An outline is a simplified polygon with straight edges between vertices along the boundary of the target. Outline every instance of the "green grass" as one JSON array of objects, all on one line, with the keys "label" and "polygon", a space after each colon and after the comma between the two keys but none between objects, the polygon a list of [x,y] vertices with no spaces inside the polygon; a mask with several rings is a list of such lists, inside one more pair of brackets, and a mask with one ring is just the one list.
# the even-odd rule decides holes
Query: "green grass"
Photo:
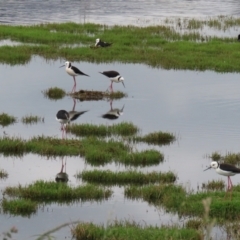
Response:
[{"label": "green grass", "polygon": [[99,200],[107,199],[111,196],[112,192],[110,189],[106,189],[102,187],[96,186],[89,184],[82,186],[75,187],[71,187],[64,183],[59,183],[50,181],[50,182],[40,180],[26,186],[8,187],[5,188],[4,193],[5,194],[12,197],[17,197],[21,200],[24,199],[33,201],[38,202],[68,202],[76,200],[86,201],[91,200],[96,200],[101,201]]},{"label": "green grass", "polygon": [[[26,43],[18,46],[4,46],[0,47],[1,52],[0,59],[0,63],[15,64],[25,64],[30,61],[33,55],[38,55],[48,59],[67,59],[70,61],[86,61],[98,63],[103,62],[111,62],[116,61],[126,63],[141,63],[156,67],[160,67],[166,69],[186,69],[202,71],[207,70],[211,70],[221,72],[240,72],[239,43],[236,38],[230,38],[206,37],[197,32],[193,33],[186,33],[182,34],[174,31],[172,27],[160,26],[139,27],[129,26],[114,26],[110,27],[96,24],[86,24],[64,23],[62,24],[45,24],[30,26],[18,26],[0,25],[0,39],[9,39]],[[97,37],[99,37],[113,43],[112,47],[105,49],[103,48],[93,49],[89,47],[94,44]],[[73,48],[62,45],[75,44],[83,44],[83,47],[78,47]],[[36,43],[39,45],[26,45],[29,43]],[[212,21],[209,21],[207,24],[211,25]],[[189,26],[195,24],[190,22]]]},{"label": "green grass", "polygon": [[5,113],[1,113],[0,116],[0,125],[3,127],[7,126],[16,122],[17,120],[17,118],[13,116],[11,116]]},{"label": "green grass", "polygon": [[181,216],[196,217],[203,218],[205,213],[203,202],[206,198],[211,198],[211,203],[210,207],[209,216],[211,219],[216,218],[217,222],[239,220],[240,210],[239,200],[240,196],[240,185],[233,187],[232,196],[230,192],[226,194],[225,191],[204,192],[194,193],[187,193],[181,186],[169,185],[151,185],[141,187],[135,186],[125,187],[125,197],[133,199],[142,199],[156,206],[160,206],[173,213],[177,213],[181,218]]},{"label": "green grass", "polygon": [[174,173],[170,172],[163,173],[159,172],[154,172],[144,173],[137,171],[134,170],[118,172],[114,172],[107,170],[94,170],[90,171],[84,171],[76,176],[79,178],[82,178],[83,181],[87,181],[88,182],[97,184],[98,183],[108,185],[116,185],[135,184],[140,185],[144,184],[165,183],[171,183],[175,182],[177,177]]},{"label": "green grass", "polygon": [[141,240],[147,240],[145,239],[152,240],[164,239],[185,240],[198,240],[202,239],[200,234],[196,231],[192,229],[173,227],[164,226],[160,227],[148,226],[147,225],[143,226],[134,222],[124,221],[116,221],[109,224],[106,228],[102,225],[96,225],[92,223],[79,223],[71,230],[73,238],[78,240],[82,239],[97,240]]},{"label": "green grass", "polygon": [[103,124],[98,125],[88,124],[72,124],[67,127],[67,130],[73,134],[77,136],[91,136],[104,137],[114,135],[127,136],[136,134],[139,130],[139,128],[132,123],[125,122],[121,122],[121,123],[110,125],[112,126],[107,126]]},{"label": "green grass", "polygon": [[10,200],[4,199],[1,203],[2,208],[4,213],[8,213],[14,215],[19,215],[21,216],[28,217],[32,214],[36,213],[38,207],[37,203],[32,201],[28,199],[18,199]]},{"label": "green grass", "polygon": [[65,98],[66,93],[65,91],[57,87],[52,87],[54,88],[50,88],[46,90],[42,91],[45,97],[51,100],[55,100],[62,99],[64,96]]}]

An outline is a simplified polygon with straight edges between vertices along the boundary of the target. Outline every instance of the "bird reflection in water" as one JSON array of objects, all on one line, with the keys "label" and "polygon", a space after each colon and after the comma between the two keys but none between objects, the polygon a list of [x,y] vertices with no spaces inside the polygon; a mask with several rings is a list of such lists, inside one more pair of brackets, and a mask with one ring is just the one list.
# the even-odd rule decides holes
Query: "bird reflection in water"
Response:
[{"label": "bird reflection in water", "polygon": [[115,120],[118,119],[122,114],[123,116],[124,104],[123,107],[121,109],[117,108],[113,108],[112,105],[112,100],[110,100],[110,110],[106,113],[102,115],[102,119],[103,118],[111,120]]},{"label": "bird reflection in water", "polygon": [[61,110],[58,111],[56,115],[56,120],[61,123],[62,139],[66,138],[66,130],[67,124],[68,124],[73,121],[75,121],[79,117],[86,112],[87,112],[87,110],[83,111],[75,111],[76,101],[76,99],[73,99],[74,103],[73,107],[71,111]]},{"label": "bird reflection in water", "polygon": [[[67,183],[68,181],[68,174],[66,172],[66,161],[65,159],[65,164],[62,156],[62,161],[61,170],[60,172],[56,174],[55,181],[58,182],[63,182]],[[65,167],[65,171],[64,169]]]}]

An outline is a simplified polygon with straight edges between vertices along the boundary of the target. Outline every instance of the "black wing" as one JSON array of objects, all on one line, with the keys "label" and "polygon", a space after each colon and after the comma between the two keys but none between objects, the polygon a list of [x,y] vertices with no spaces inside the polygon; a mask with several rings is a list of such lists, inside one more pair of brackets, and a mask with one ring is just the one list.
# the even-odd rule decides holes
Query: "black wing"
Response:
[{"label": "black wing", "polygon": [[224,163],[222,163],[221,165],[220,163],[220,168],[223,170],[229,171],[233,173],[240,173],[240,169],[236,167],[233,165],[228,164]]},{"label": "black wing", "polygon": [[113,78],[119,75],[120,75],[117,71],[113,71],[112,69],[112,71],[108,71],[100,72],[102,74],[110,78]]},{"label": "black wing", "polygon": [[57,119],[64,120],[68,120],[69,119],[69,115],[67,111],[63,110],[59,110],[56,115]]},{"label": "black wing", "polygon": [[90,76],[86,74],[81,71],[77,68],[73,66],[70,68],[76,73],[80,75],[81,75]]}]

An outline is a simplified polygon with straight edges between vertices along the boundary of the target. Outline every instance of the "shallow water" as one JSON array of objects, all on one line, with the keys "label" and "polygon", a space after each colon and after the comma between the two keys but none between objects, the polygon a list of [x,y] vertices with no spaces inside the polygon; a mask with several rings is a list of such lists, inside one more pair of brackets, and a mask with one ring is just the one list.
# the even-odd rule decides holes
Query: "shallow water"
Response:
[{"label": "shallow water", "polygon": [[[177,184],[182,184],[189,189],[195,189],[203,183],[209,180],[226,179],[212,171],[202,172],[211,160],[205,156],[217,151],[222,154],[239,151],[240,87],[239,74],[221,74],[209,71],[204,72],[167,70],[151,68],[141,64],[95,64],[84,62],[74,62],[73,64],[91,77],[77,77],[77,89],[98,90],[102,91],[106,90],[110,83],[107,78],[97,72],[114,69],[120,72],[125,78],[125,90],[122,84],[114,84],[113,88],[127,93],[129,97],[113,102],[113,108],[124,108],[123,114],[115,123],[123,121],[132,122],[140,128],[143,134],[155,131],[166,131],[177,135],[177,141],[168,146],[156,147],[165,155],[165,162],[153,167],[140,168],[144,171],[166,171],[170,170],[176,173],[178,177]],[[71,110],[74,104],[73,99],[69,97],[56,101],[45,98],[42,91],[56,86],[70,92],[73,85],[73,79],[66,73],[64,68],[58,68],[64,63],[60,61],[46,61],[39,57],[34,57],[29,64],[22,66],[16,66],[0,65],[0,70],[2,74],[2,85],[0,91],[1,101],[0,112],[5,112],[18,118],[18,122],[0,130],[0,135],[18,136],[27,139],[33,136],[40,135],[55,136],[61,138],[60,124],[54,118],[59,109]],[[177,217],[140,201],[131,201],[124,199],[123,188],[113,187],[114,195],[109,201],[78,203],[69,206],[65,205],[52,204],[39,209],[38,213],[30,218],[15,217],[4,214],[0,215],[0,230],[5,230],[14,225],[19,228],[18,239],[25,239],[35,234],[41,233],[66,222],[80,220],[106,224],[109,220],[118,219],[131,219],[137,221],[144,221],[148,224],[157,224],[177,222]],[[55,176],[61,170],[61,159],[48,159],[32,154],[28,154],[21,158],[7,157],[1,156],[1,167],[9,173],[9,177],[5,180],[0,180],[0,189],[3,190],[7,186],[25,185],[41,179],[48,180],[54,180]],[[113,124],[99,116],[110,109],[110,103],[106,101],[78,101],[74,110],[89,110],[75,122],[80,123],[107,124]],[[82,158],[67,158],[67,170],[69,177],[69,184],[74,185],[81,183],[74,176],[77,172],[94,168],[87,164]],[[44,118],[44,122],[32,125],[24,125],[21,121],[22,117],[31,114]],[[109,164],[99,168],[117,171],[126,169],[125,167],[113,164]],[[59,240],[69,235],[69,228],[65,228],[54,234]],[[233,185],[239,182],[237,177],[232,177]],[[141,149],[148,147],[143,144],[137,147]],[[28,224],[29,232],[24,230]]]},{"label": "shallow water", "polygon": [[63,22],[70,21],[79,23],[92,22],[110,25],[117,24],[125,25],[132,24],[146,25],[159,23],[164,18],[169,17],[194,18],[192,17],[203,18],[223,15],[240,16],[240,2],[237,0],[228,0],[224,1],[218,0],[181,0],[183,1],[175,0],[151,0],[147,1],[141,0],[118,1],[114,0],[107,1],[85,0],[70,0],[72,1],[63,0],[60,2],[56,0],[49,1],[45,0],[41,1],[31,0],[33,1],[18,0],[20,1],[5,1],[0,4],[0,22],[10,24],[31,24],[51,22]]}]

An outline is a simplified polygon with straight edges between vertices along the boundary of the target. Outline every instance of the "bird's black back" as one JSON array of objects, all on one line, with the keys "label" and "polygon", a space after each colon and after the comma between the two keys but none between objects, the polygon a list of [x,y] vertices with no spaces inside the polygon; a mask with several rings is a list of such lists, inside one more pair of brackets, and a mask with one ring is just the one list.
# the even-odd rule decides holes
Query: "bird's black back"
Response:
[{"label": "bird's black back", "polygon": [[220,165],[220,169],[228,171],[234,173],[240,173],[240,169],[236,167],[233,165],[228,164],[224,163],[221,163]]},{"label": "bird's black back", "polygon": [[99,72],[102,74],[110,78],[113,78],[119,75],[121,75],[116,71],[110,70],[112,71],[107,71]]}]

